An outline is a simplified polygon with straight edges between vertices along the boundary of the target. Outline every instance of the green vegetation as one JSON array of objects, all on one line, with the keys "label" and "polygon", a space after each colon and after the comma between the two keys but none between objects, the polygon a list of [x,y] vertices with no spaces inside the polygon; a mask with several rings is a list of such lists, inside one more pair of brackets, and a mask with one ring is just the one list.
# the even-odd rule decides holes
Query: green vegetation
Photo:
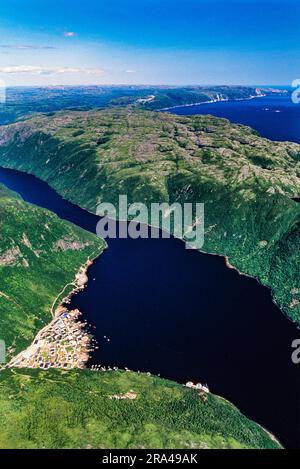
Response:
[{"label": "green vegetation", "polygon": [[228,256],[231,263],[241,271],[257,278],[265,285],[271,288],[276,302],[290,318],[300,323],[300,267],[298,262],[300,251],[300,232],[299,227],[300,207],[292,198],[300,195],[300,145],[287,142],[273,142],[261,137],[252,129],[210,116],[177,116],[139,110],[115,108],[101,111],[79,112],[62,112],[49,116],[39,116],[0,129],[0,165],[29,172],[46,181],[67,199],[92,212],[101,201],[118,203],[119,194],[128,194],[129,202],[205,202],[206,231],[204,251]]},{"label": "green vegetation", "polygon": [[[274,143],[260,137],[251,129],[208,116],[179,117],[139,110],[115,108],[103,111],[57,113],[53,115],[37,116],[0,129],[0,165],[30,172],[46,181],[67,199],[94,213],[99,201],[118,202],[119,194],[128,194],[129,201],[157,202],[196,201],[206,203],[206,228],[205,251],[225,255],[241,270],[257,277],[272,289],[277,302],[294,319],[300,321],[299,298],[299,205],[291,199],[299,194],[299,145],[288,143]],[[0,448],[279,448],[279,444],[258,425],[250,421],[228,402],[211,394],[202,394],[166,380],[131,372],[49,371],[5,369],[0,372],[0,417],[2,424]],[[51,319],[51,306],[57,302],[65,285],[71,284],[81,265],[101,253],[105,246],[103,241],[60,219],[50,212],[25,203],[20,197],[0,186],[1,237],[0,242],[0,336],[9,345],[11,354],[16,354],[30,343],[39,329]],[[63,296],[71,289],[71,285],[64,291]]]},{"label": "green vegetation", "polygon": [[[257,90],[252,87],[230,86],[197,86],[183,87],[158,86],[154,87],[144,86],[89,86],[52,87],[26,87],[8,88],[5,105],[0,103],[0,124],[8,124],[27,115],[39,112],[48,113],[49,117],[54,112],[64,109],[73,110],[86,110],[129,105],[146,109],[159,109],[163,107],[197,103],[217,99],[246,99],[257,94]],[[272,90],[262,90],[263,93],[270,94]]]},{"label": "green vegetation", "polygon": [[[65,372],[58,370],[51,370],[46,372],[35,370],[5,370],[0,373],[0,415],[1,423],[0,448],[192,448],[280,448],[279,444],[259,426],[245,417],[233,406],[225,400],[210,394],[200,396],[197,391],[189,389],[172,382],[131,372],[94,372],[86,370]],[[130,392],[134,399],[116,399]]]},{"label": "green vegetation", "polygon": [[154,90],[148,95],[153,96],[153,99],[145,100],[137,103],[139,107],[150,110],[155,110],[172,107],[213,101],[224,100],[249,99],[252,96],[256,96],[257,92],[255,88],[251,87],[237,86],[193,86],[190,87],[178,88],[177,87]]},{"label": "green vegetation", "polygon": [[[133,372],[94,372],[89,370],[63,371],[53,369],[48,371],[17,369],[10,368],[0,370],[0,417],[1,423],[0,448],[227,448],[280,448],[279,444],[259,426],[245,417],[233,406],[225,400],[210,394],[202,394],[169,381]],[[106,244],[94,236],[60,219],[50,212],[26,203],[17,195],[0,185],[1,236],[0,241],[0,311],[0,337],[6,341],[10,355],[14,355],[27,347],[41,328],[51,320],[51,305],[56,304],[61,297],[64,286],[72,282],[81,265],[102,252]]]},{"label": "green vegetation", "polygon": [[[74,279],[81,265],[85,264],[88,258],[97,257],[105,247],[105,242],[61,219],[50,212],[28,204],[15,194],[0,185],[0,225],[1,229],[0,246],[0,339],[5,340],[9,355],[14,355],[28,346],[38,331],[51,320],[51,308],[57,298],[56,306],[74,287]],[[68,283],[70,286],[63,291]]]}]

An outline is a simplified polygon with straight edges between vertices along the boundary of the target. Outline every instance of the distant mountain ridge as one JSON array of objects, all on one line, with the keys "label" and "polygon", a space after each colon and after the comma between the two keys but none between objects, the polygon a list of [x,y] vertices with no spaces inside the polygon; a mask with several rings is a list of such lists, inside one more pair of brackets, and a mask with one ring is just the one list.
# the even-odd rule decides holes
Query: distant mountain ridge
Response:
[{"label": "distant mountain ridge", "polygon": [[8,124],[23,116],[37,112],[52,112],[65,109],[74,110],[85,110],[118,106],[132,106],[143,109],[156,110],[163,108],[185,105],[217,100],[247,99],[276,92],[285,93],[285,90],[277,90],[269,87],[223,86],[189,86],[185,87],[167,86],[151,86],[147,85],[141,86],[100,86],[70,86],[24,87],[7,88],[6,104],[0,105],[0,124]]}]

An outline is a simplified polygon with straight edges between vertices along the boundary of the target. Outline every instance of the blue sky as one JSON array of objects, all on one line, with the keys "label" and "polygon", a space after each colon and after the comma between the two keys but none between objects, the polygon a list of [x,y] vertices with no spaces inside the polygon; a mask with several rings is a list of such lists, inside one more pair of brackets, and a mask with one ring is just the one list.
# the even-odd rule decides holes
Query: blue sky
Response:
[{"label": "blue sky", "polygon": [[59,0],[9,0],[0,4],[0,78],[9,85],[98,84],[218,84],[289,84],[300,75],[300,37],[299,33],[300,11],[299,0],[239,0]]}]

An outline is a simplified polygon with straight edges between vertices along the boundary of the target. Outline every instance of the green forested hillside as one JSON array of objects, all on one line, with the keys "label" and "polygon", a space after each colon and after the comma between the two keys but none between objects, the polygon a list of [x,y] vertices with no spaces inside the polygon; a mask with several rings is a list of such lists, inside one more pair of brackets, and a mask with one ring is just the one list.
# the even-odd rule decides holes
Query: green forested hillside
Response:
[{"label": "green forested hillside", "polygon": [[[206,203],[206,234],[205,250],[227,255],[240,267],[273,287],[276,297],[286,311],[294,313],[298,307],[286,308],[288,296],[285,284],[292,290],[288,293],[297,299],[296,281],[299,277],[297,263],[299,207],[291,198],[298,194],[298,165],[299,146],[292,144],[273,144],[259,137],[252,130],[209,117],[188,119],[139,111],[116,110],[103,112],[61,114],[36,118],[0,129],[0,164],[28,171],[47,181],[65,197],[93,212],[100,200],[117,202],[119,193],[128,193],[130,201],[200,201]],[[230,403],[211,394],[197,392],[165,380],[131,372],[113,372],[99,373],[87,370],[74,371],[5,369],[0,372],[0,416],[2,425],[0,448],[279,448],[279,444],[259,426],[245,417]],[[61,220],[50,212],[25,203],[15,194],[0,186],[0,220],[1,226],[0,249],[0,332],[13,355],[28,346],[39,329],[51,319],[51,306],[67,284],[72,282],[78,269],[89,258],[99,254],[105,246],[103,241]],[[269,157],[276,170],[261,168],[262,156],[264,166]],[[256,159],[260,150],[259,166]]]},{"label": "green forested hillside", "polygon": [[[65,372],[55,369],[45,371],[8,368],[0,370],[0,415],[1,425],[0,448],[235,448],[279,448],[279,444],[259,426],[245,417],[230,403],[212,395],[185,388],[175,383],[133,372],[97,372],[82,370]],[[105,246],[103,241],[60,219],[50,212],[26,203],[14,193],[0,185],[0,221],[1,225],[0,254],[0,338],[5,340],[10,355],[15,355],[30,344],[38,331],[51,320],[51,306],[67,284],[73,280],[80,266],[100,253]]]},{"label": "green forested hillside", "polygon": [[232,405],[223,399],[210,394],[200,396],[197,391],[185,388],[175,383],[146,375],[129,372],[94,372],[86,370],[64,372],[59,370],[42,371],[34,370],[5,370],[0,373],[0,415],[1,423],[0,448],[174,448],[280,448],[279,444],[259,426],[245,417]]},{"label": "green forested hillside", "polygon": [[[75,285],[63,288],[75,279],[76,274],[81,266],[90,258],[94,258],[100,254],[105,245],[103,241],[71,224],[61,220],[51,212],[47,211],[26,203],[12,192],[0,185],[0,226],[1,230],[0,241],[0,339],[5,341],[8,353],[8,357],[21,351],[29,345],[38,331],[51,320],[51,307],[56,299],[62,299]],[[63,289],[63,296],[58,295]]]},{"label": "green forested hillside", "polygon": [[300,269],[298,260],[300,252],[299,227],[300,206],[292,199],[300,195],[300,145],[287,142],[273,142],[261,137],[252,129],[210,116],[177,116],[138,110],[117,108],[103,111],[79,112],[61,112],[51,116],[40,116],[0,129],[0,164],[32,173],[46,181],[67,199],[94,213],[100,201],[117,203],[119,194],[128,194],[129,202],[204,202],[206,227],[204,251],[228,256],[230,262],[243,272],[254,276],[272,289],[275,300],[290,318],[300,322]]}]

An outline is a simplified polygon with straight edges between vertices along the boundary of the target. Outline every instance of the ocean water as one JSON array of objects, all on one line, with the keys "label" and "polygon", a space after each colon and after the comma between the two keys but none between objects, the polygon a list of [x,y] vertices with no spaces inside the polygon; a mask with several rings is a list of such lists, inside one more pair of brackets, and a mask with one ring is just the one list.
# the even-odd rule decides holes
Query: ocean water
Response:
[{"label": "ocean water", "polygon": [[250,126],[257,130],[261,135],[272,140],[285,141],[292,141],[300,143],[300,104],[294,104],[289,96],[272,96],[240,101],[223,101],[214,103],[183,107],[172,108],[168,112],[180,115],[209,114],[219,117],[227,118],[233,122]]}]

